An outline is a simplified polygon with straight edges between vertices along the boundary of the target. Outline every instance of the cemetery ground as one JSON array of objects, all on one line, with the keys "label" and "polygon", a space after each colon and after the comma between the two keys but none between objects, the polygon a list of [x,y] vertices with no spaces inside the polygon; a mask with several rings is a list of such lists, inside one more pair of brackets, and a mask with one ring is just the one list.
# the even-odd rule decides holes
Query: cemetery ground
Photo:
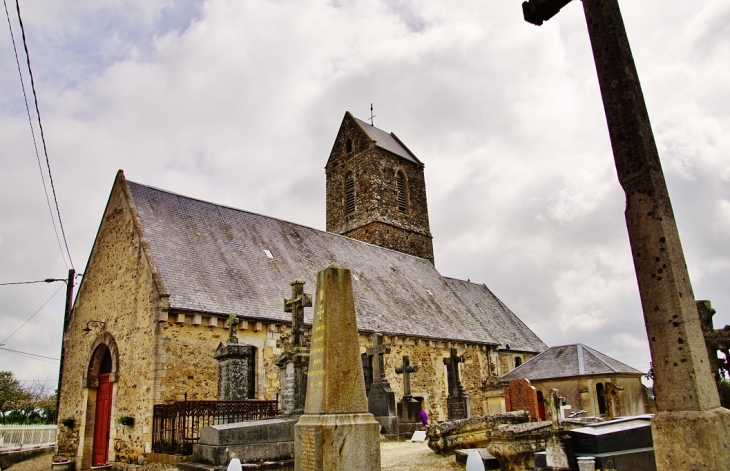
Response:
[{"label": "cemetery ground", "polygon": [[[463,470],[463,466],[456,463],[453,455],[448,457],[438,455],[428,448],[427,442],[381,442],[381,471],[392,471]],[[7,471],[50,471],[52,454],[46,454],[16,464],[8,468]],[[177,467],[157,464],[149,464],[142,466],[125,465],[132,471],[177,471]]]}]

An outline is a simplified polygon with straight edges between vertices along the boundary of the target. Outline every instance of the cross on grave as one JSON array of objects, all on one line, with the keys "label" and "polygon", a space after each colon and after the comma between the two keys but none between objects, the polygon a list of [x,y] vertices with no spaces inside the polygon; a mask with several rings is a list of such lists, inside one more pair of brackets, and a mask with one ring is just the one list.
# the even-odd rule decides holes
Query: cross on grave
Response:
[{"label": "cross on grave", "polygon": [[312,299],[311,295],[303,292],[304,281],[300,280],[296,280],[290,283],[292,287],[292,298],[284,300],[285,304],[284,312],[292,313],[292,335],[293,333],[292,346],[295,348],[303,347],[304,337],[304,307],[312,307]]},{"label": "cross on grave", "polygon": [[391,350],[391,344],[386,345],[382,344],[382,334],[376,332],[373,336],[373,347],[367,349],[367,354],[373,356],[373,382],[381,382],[385,381],[384,355],[389,354]]},{"label": "cross on grave", "polygon": [[410,378],[411,373],[415,373],[419,370],[417,365],[410,365],[409,356],[402,356],[402,366],[396,367],[395,372],[398,374],[403,374],[404,388],[404,396],[408,397],[412,395],[411,389]]},{"label": "cross on grave", "polygon": [[238,343],[237,332],[237,325],[239,324],[239,320],[235,314],[231,313],[229,316],[228,320],[229,336],[229,340],[228,338],[229,343]]},{"label": "cross on grave", "polygon": [[450,350],[450,356],[443,359],[444,363],[446,366],[448,375],[449,395],[455,397],[463,394],[463,389],[460,380],[459,369],[458,364],[465,362],[464,356],[457,355],[457,349],[453,347]]},{"label": "cross on grave", "polygon": [[[688,271],[672,207],[641,87],[620,10],[618,0],[582,0],[619,181],[626,195],[625,216],[652,359],[657,411],[651,422],[658,471],[695,468],[722,469],[730,460],[730,448],[723,441],[730,433],[730,411],[721,408],[717,388],[706,386],[714,384]],[[530,0],[522,3],[524,19],[538,26],[555,15],[571,0]]]}]

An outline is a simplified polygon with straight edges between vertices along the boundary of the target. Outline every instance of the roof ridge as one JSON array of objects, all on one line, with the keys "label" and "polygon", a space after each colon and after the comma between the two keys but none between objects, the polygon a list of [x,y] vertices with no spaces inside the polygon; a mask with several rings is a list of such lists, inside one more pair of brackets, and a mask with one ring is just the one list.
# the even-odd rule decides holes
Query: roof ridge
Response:
[{"label": "roof ridge", "polygon": [[[587,346],[584,346],[585,349],[589,351],[592,355],[602,363],[615,372],[620,372],[616,368],[608,364],[601,356],[609,356]],[[616,359],[609,357],[613,360],[622,364],[623,365],[628,367],[632,369],[636,369],[632,367],[623,363]]]},{"label": "roof ridge", "polygon": [[218,208],[224,208],[264,218],[281,223],[285,223],[337,237],[339,237],[376,247],[385,250],[428,262],[429,263],[427,259],[410,254],[356,239],[299,223],[266,215],[248,210],[235,207],[185,195],[172,191],[159,188],[151,185],[147,185],[132,181],[126,180],[127,183],[131,183],[139,186],[190,200],[196,201],[214,206]]}]

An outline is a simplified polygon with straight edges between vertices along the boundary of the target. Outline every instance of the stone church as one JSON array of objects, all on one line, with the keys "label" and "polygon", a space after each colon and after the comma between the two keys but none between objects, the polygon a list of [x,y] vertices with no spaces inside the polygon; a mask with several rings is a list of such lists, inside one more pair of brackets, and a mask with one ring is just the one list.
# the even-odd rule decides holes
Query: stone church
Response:
[{"label": "stone church", "polygon": [[[284,310],[284,299],[291,296],[293,280],[304,280],[304,292],[315,292],[316,273],[334,262],[352,271],[361,353],[372,347],[374,334],[381,333],[391,352],[385,358],[385,372],[398,401],[403,396],[403,377],[395,372],[405,354],[419,370],[410,377],[411,392],[435,420],[447,420],[448,379],[444,360],[455,349],[462,361],[459,367],[464,391],[469,395],[472,416],[504,412],[504,397],[498,378],[548,348],[486,285],[442,276],[435,267],[427,204],[423,164],[398,138],[346,113],[326,165],[326,231],[200,200],[126,180],[122,170],[116,176],[64,336],[60,406],[59,454],[75,459],[80,470],[109,461],[133,462],[151,452],[153,405],[177,401],[216,400],[218,392],[218,364],[214,356],[217,346],[228,337],[227,318],[233,313],[238,320],[238,342],[250,346],[251,374],[246,377],[248,398],[276,400],[281,388],[277,358],[292,344],[291,315]],[[312,307],[305,309],[304,326],[311,328]]]}]

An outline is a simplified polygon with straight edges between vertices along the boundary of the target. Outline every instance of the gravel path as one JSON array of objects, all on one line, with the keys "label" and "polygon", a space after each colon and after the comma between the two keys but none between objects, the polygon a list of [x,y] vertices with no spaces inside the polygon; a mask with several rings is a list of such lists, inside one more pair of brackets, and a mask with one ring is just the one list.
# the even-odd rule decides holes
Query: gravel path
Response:
[{"label": "gravel path", "polygon": [[[423,471],[458,470],[463,471],[463,466],[456,464],[453,456],[443,457],[436,454],[429,449],[426,442],[381,442],[381,471]],[[13,465],[3,471],[49,471],[51,467],[52,454],[46,454]],[[177,471],[177,467],[155,464],[136,467],[138,471]]]}]

